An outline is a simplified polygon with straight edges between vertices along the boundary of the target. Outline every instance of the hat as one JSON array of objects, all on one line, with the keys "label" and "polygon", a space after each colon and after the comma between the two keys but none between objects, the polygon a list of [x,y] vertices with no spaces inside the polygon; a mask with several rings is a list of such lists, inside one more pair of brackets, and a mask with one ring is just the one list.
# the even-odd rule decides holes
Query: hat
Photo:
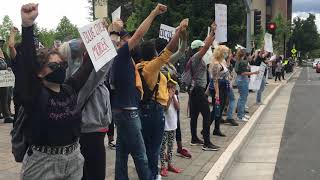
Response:
[{"label": "hat", "polygon": [[203,41],[199,40],[194,40],[191,44],[191,49],[197,49],[204,46],[205,45]]}]

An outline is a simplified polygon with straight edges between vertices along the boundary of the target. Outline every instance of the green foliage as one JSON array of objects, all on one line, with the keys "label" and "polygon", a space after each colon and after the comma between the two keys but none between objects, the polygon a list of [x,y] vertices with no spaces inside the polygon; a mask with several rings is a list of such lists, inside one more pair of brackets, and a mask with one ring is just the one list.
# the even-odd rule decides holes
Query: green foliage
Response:
[{"label": "green foliage", "polygon": [[0,24],[0,39],[7,40],[9,36],[11,27],[13,26],[13,22],[12,21],[8,15],[4,16],[4,17],[2,21],[2,24]]},{"label": "green foliage", "polygon": [[[314,55],[318,53],[309,53],[312,52],[316,52],[318,51],[316,50],[320,48],[320,39],[315,21],[315,15],[313,14],[309,14],[309,17],[305,20],[298,17],[293,20],[293,28],[292,35],[290,41],[292,47],[294,43],[295,45],[297,50],[302,52],[302,56],[306,56],[307,54]],[[320,56],[315,56],[318,57]]]},{"label": "green foliage", "polygon": [[140,24],[149,14],[151,10],[155,7],[158,2],[168,5],[168,12],[158,17],[147,34],[145,38],[149,39],[152,38],[158,37],[159,30],[160,24],[165,24],[171,26],[175,26],[179,25],[180,21],[185,18],[189,18],[189,38],[191,41],[195,39],[204,39],[207,35],[207,28],[211,23],[215,12],[214,3],[222,3],[227,4],[228,8],[228,41],[227,45],[233,48],[235,44],[240,44],[245,45],[246,35],[246,17],[245,6],[242,0],[227,0],[219,2],[211,0],[205,0],[201,1],[197,0],[157,0],[159,1],[151,0],[134,0],[134,11],[127,21],[126,24],[128,30],[133,30],[137,28]]},{"label": "green foliage", "polygon": [[290,22],[285,21],[281,14],[278,14],[274,20],[275,24],[276,22],[277,27],[275,32],[275,36],[273,37],[274,49],[278,54],[283,54],[284,47],[284,43],[286,43],[287,44],[291,35],[290,28]]},{"label": "green foliage", "polygon": [[66,41],[74,38],[78,38],[80,36],[78,30],[77,26],[72,24],[69,19],[65,16],[60,20],[60,22],[56,29],[55,38],[62,41]]}]

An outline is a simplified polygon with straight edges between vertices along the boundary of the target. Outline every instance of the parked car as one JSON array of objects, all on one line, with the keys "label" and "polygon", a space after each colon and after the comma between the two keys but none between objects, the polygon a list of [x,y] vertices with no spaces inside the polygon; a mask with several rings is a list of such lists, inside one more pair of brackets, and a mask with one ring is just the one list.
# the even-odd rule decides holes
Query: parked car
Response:
[{"label": "parked car", "polygon": [[320,63],[320,59],[315,59],[313,63],[313,68],[316,68],[317,64]]}]

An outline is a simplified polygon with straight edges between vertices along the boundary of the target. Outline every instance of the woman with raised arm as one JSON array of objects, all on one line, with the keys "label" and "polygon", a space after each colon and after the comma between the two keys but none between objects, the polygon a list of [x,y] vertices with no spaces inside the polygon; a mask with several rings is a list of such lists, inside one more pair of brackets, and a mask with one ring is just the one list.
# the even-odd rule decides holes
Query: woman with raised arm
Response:
[{"label": "woman with raised arm", "polygon": [[93,68],[93,66],[88,55],[84,56],[83,64],[75,74],[65,81],[67,64],[57,50],[43,49],[36,52],[34,41],[34,22],[38,15],[38,4],[31,3],[22,6],[21,10],[22,24],[22,32],[21,55],[23,57],[16,62],[17,71],[16,76],[19,80],[17,83],[17,89],[26,118],[23,127],[23,133],[26,138],[28,149],[25,155],[22,166],[21,175],[21,180],[33,180],[37,179],[41,180],[52,179],[77,180],[81,179],[83,172],[83,158],[80,152],[79,143],[81,113],[77,109],[77,99],[78,93],[86,81]]}]

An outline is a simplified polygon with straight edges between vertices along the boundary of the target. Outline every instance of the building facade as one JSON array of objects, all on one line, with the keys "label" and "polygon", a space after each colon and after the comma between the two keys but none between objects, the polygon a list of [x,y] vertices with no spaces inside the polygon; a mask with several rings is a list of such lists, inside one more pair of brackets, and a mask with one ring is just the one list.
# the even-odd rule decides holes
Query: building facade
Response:
[{"label": "building facade", "polygon": [[[267,24],[273,21],[273,19],[277,17],[279,14],[286,20],[291,22],[292,18],[292,0],[251,0],[251,9],[253,10],[257,10],[261,11],[261,25],[263,29],[265,29]],[[254,13],[252,13],[252,21],[251,32],[254,32]]]}]

